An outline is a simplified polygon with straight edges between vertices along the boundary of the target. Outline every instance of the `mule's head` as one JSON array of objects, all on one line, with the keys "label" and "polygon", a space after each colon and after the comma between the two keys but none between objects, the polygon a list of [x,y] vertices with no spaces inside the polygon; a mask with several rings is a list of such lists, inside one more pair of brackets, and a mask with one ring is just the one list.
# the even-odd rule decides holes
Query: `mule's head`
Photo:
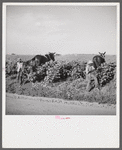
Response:
[{"label": "mule's head", "polygon": [[106,58],[105,57],[106,52],[102,53],[99,52],[99,53],[102,58]]},{"label": "mule's head", "polygon": [[50,58],[54,61],[55,61],[55,53],[49,53]]}]

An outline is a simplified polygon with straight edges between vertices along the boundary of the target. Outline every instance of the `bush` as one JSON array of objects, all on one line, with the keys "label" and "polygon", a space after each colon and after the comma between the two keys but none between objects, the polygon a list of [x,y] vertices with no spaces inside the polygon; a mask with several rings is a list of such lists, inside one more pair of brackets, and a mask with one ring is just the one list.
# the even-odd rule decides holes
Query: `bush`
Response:
[{"label": "bush", "polygon": [[33,73],[31,77],[33,82],[35,82],[35,80],[39,82],[44,80],[44,82],[49,83],[53,83],[68,80],[66,79],[70,78],[70,80],[74,80],[83,77],[81,78],[85,78],[84,69],[85,71],[85,64],[84,62],[81,64],[77,62],[71,61],[73,62],[54,61],[56,62],[48,62],[42,66],[37,68],[37,71]]}]

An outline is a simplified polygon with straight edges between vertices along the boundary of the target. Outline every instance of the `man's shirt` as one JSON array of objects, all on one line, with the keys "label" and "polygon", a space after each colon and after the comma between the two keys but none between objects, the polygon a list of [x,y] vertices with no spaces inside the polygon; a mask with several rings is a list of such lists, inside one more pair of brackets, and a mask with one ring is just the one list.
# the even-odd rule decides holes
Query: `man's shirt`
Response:
[{"label": "man's shirt", "polygon": [[21,71],[19,70],[22,69],[23,63],[24,62],[17,62],[17,72]]},{"label": "man's shirt", "polygon": [[86,74],[89,74],[90,71],[94,70],[94,67],[89,65],[87,65],[86,68]]}]

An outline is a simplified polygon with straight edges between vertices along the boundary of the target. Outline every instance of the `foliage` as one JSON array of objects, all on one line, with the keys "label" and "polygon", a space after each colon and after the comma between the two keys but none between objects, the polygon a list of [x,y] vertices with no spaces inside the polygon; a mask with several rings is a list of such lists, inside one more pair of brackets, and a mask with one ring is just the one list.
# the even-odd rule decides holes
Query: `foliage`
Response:
[{"label": "foliage", "polygon": [[[61,61],[49,62],[42,66],[37,68],[30,74],[29,81],[24,84],[20,86],[16,81],[16,74],[14,71],[11,75],[10,72],[6,78],[6,92],[13,93],[21,94],[24,95],[48,97],[61,98],[70,100],[87,101],[92,102],[107,103],[116,104],[116,64],[114,63],[108,63],[105,67],[101,68],[100,67],[96,73],[96,75],[99,79],[99,81],[101,85],[101,90],[99,91],[98,89],[94,89],[90,92],[86,92],[86,88],[87,82],[85,79],[85,73],[86,61],[70,60],[72,61]],[[30,73],[32,68],[30,67],[27,68],[28,73]],[[13,69],[16,65],[15,61],[14,63],[12,62],[14,65]],[[11,63],[8,63],[10,67],[11,67]]]}]

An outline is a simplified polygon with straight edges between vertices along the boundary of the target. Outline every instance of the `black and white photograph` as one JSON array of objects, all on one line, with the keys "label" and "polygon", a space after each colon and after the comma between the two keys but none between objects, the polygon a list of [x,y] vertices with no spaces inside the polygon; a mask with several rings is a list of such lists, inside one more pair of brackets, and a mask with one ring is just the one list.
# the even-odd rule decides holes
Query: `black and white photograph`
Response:
[{"label": "black and white photograph", "polygon": [[6,115],[116,115],[116,71],[117,66],[116,62],[117,48],[117,6],[59,6],[52,5],[40,6],[16,6],[8,5],[6,9],[6,67]]},{"label": "black and white photograph", "polygon": [[70,120],[71,116],[82,117],[99,116],[117,117],[119,110],[119,55],[120,51],[119,46],[119,3],[41,3],[3,3],[3,52],[3,63],[4,89],[3,113],[5,114],[5,117],[28,116],[28,117],[35,116],[39,117],[43,116],[55,116],[55,119],[65,119]]}]

